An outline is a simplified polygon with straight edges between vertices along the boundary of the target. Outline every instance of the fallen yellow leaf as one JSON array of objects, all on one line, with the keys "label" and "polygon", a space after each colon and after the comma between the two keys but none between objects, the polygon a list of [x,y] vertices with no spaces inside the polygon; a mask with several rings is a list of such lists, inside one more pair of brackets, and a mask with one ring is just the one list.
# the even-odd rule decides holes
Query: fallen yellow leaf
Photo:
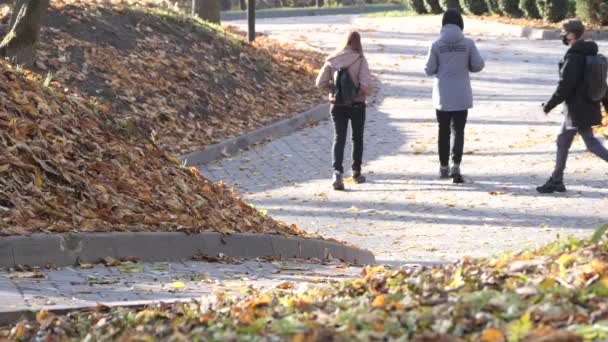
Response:
[{"label": "fallen yellow leaf", "polygon": [[378,296],[373,300],[372,305],[373,308],[377,308],[384,307],[386,304],[386,296],[382,294]]},{"label": "fallen yellow leaf", "polygon": [[171,288],[178,289],[184,288],[185,286],[185,284],[184,283],[180,281],[176,281],[171,284]]}]

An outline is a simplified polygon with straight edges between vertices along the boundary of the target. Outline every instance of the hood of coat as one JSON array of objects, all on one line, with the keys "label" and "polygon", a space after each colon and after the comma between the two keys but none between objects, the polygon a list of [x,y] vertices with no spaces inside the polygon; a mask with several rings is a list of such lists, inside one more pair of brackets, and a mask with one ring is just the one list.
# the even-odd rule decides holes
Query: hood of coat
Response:
[{"label": "hood of coat", "polygon": [[440,40],[446,43],[451,44],[458,43],[464,39],[464,35],[462,31],[459,26],[452,24],[447,24],[442,27],[440,35]]},{"label": "hood of coat", "polygon": [[579,40],[575,42],[574,42],[570,48],[568,49],[568,53],[573,53],[580,54],[586,56],[592,56],[597,55],[598,51],[598,47],[596,43],[592,41],[589,41]]},{"label": "hood of coat", "polygon": [[330,63],[331,67],[335,69],[338,69],[343,67],[347,67],[354,63],[358,59],[360,58],[360,54],[357,52],[349,49],[345,49],[340,52],[336,55],[327,58],[327,62]]}]

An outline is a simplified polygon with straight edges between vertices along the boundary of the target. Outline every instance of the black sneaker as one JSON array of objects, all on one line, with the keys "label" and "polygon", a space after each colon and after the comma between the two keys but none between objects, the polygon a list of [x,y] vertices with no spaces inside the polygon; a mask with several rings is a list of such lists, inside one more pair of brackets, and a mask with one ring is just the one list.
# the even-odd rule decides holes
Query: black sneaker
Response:
[{"label": "black sneaker", "polygon": [[536,187],[536,190],[540,193],[546,194],[556,192],[565,192],[566,188],[563,182],[564,181],[554,181],[551,177],[544,185]]},{"label": "black sneaker", "polygon": [[342,173],[338,171],[335,171],[333,175],[333,181],[332,185],[334,190],[343,190],[345,189],[342,177]]},{"label": "black sneaker", "polygon": [[447,166],[441,166],[440,169],[440,179],[448,179],[449,177],[449,167]]},{"label": "black sneaker", "polygon": [[464,183],[464,179],[462,175],[460,174],[453,174],[449,176],[452,180],[452,183],[455,184],[459,184]]},{"label": "black sneaker", "polygon": [[453,164],[451,168],[450,175],[449,177],[452,179],[452,183],[457,184],[459,184],[464,183],[464,179],[461,174],[460,169],[460,164]]},{"label": "black sneaker", "polygon": [[366,177],[364,176],[359,172],[354,171],[352,176],[353,182],[357,184],[365,183],[366,181]]}]

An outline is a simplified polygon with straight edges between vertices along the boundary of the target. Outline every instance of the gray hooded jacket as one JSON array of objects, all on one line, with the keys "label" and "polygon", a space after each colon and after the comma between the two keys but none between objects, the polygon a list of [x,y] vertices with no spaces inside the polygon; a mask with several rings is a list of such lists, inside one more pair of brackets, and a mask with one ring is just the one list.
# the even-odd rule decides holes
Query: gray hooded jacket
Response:
[{"label": "gray hooded jacket", "polygon": [[486,65],[473,40],[464,37],[462,30],[457,25],[447,24],[442,29],[439,37],[431,46],[428,53],[425,71],[428,76],[435,76],[433,91],[433,105],[437,110],[446,111],[457,111],[466,110],[473,107],[473,100],[469,72],[480,72]]}]

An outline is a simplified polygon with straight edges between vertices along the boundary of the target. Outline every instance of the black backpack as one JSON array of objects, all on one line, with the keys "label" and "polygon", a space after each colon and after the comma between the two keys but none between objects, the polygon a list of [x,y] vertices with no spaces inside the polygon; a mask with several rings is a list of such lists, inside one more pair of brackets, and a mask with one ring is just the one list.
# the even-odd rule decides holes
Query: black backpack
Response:
[{"label": "black backpack", "polygon": [[353,105],[358,94],[359,88],[355,84],[350,75],[348,71],[348,68],[359,60],[359,58],[346,67],[342,67],[337,70],[334,75],[333,90],[333,94],[335,98],[335,105]]},{"label": "black backpack", "polygon": [[608,78],[608,60],[603,54],[598,54],[594,56],[586,56],[586,61],[584,75],[584,80],[587,90],[587,97],[594,102],[601,101],[605,96],[608,89],[607,76]]}]

